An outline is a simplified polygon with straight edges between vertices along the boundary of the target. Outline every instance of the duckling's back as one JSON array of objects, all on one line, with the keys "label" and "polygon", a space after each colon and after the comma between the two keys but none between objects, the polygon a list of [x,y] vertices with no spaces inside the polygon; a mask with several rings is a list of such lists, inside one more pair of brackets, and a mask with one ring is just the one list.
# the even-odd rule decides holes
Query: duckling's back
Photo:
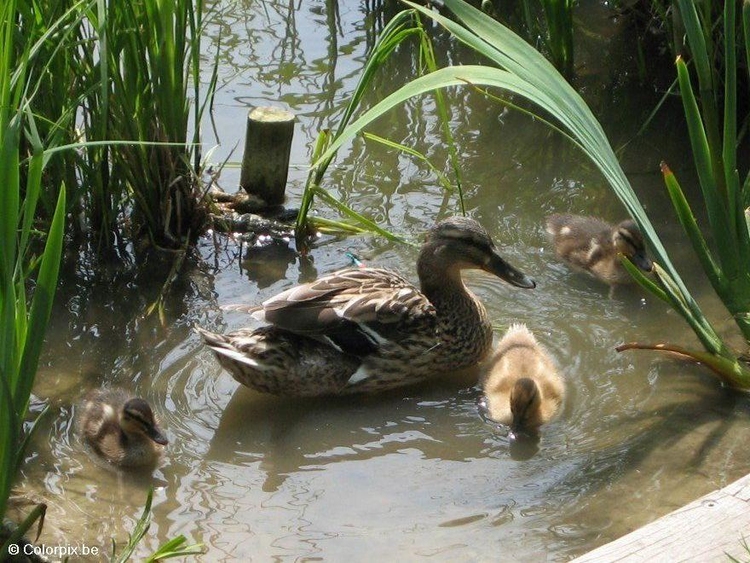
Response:
[{"label": "duckling's back", "polygon": [[122,407],[129,397],[124,391],[117,389],[110,389],[106,390],[94,390],[87,394],[80,406],[81,412],[78,418],[78,429],[86,440],[94,442],[110,432],[119,431],[119,414]]},{"label": "duckling's back", "polygon": [[546,223],[548,232],[552,237],[556,254],[561,258],[580,268],[587,269],[591,267],[593,260],[599,257],[592,255],[610,245],[609,239],[612,226],[606,222],[594,217],[580,216],[568,214],[555,214],[548,217]]},{"label": "duckling's back", "polygon": [[554,363],[542,346],[538,343],[532,332],[523,324],[512,324],[498,344],[483,381],[486,404],[492,419],[505,424],[511,424],[513,418],[510,405],[511,391],[517,380],[524,378],[533,380],[539,388],[541,396],[541,418],[545,423],[555,415],[563,400],[565,390],[563,381],[558,372]]}]

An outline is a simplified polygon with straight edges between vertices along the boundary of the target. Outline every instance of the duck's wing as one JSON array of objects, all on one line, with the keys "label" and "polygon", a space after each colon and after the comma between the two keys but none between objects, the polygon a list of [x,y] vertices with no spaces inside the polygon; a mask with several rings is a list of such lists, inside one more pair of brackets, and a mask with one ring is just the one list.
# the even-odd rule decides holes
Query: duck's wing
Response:
[{"label": "duck's wing", "polygon": [[388,270],[371,268],[358,268],[339,271],[320,278],[313,282],[292,288],[264,302],[261,309],[253,315],[278,327],[292,332],[320,337],[346,352],[358,355],[369,353],[382,344],[383,340],[398,338],[401,333],[408,332],[418,325],[428,329],[435,324],[435,308],[420,291],[400,276]]}]

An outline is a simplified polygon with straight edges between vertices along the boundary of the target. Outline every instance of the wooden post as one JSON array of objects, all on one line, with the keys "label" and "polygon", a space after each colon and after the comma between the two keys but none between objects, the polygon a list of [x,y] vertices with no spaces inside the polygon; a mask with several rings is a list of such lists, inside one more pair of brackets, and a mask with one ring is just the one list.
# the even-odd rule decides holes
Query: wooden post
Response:
[{"label": "wooden post", "polygon": [[280,204],[284,201],[295,116],[290,112],[276,107],[259,107],[250,111],[248,115],[244,152],[241,171],[240,185],[250,195],[259,197],[269,206]]}]

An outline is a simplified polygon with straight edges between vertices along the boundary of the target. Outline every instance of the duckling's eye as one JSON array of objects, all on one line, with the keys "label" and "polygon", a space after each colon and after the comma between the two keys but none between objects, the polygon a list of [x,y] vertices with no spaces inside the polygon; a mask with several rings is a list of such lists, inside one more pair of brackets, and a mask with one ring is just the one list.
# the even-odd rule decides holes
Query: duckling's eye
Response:
[{"label": "duckling's eye", "polygon": [[638,241],[635,240],[630,232],[622,230],[618,230],[618,234],[623,243],[627,246],[629,251],[632,253],[637,253],[639,246]]},{"label": "duckling's eye", "polygon": [[126,410],[125,414],[127,418],[140,425],[146,428],[150,426],[150,422],[144,418],[142,414],[136,411]]}]

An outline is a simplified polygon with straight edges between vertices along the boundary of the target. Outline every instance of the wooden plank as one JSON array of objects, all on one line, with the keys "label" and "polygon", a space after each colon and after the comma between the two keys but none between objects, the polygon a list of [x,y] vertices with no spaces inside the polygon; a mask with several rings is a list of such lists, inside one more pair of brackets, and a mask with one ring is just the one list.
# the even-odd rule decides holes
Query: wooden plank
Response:
[{"label": "wooden plank", "polygon": [[750,474],[723,488],[713,492],[671,513],[610,543],[604,545],[574,560],[575,563],[616,562],[644,562],[667,561],[671,563],[691,561],[709,562],[716,561],[727,562],[730,555],[740,561],[749,561],[750,555],[741,544],[744,536],[750,543]]}]

